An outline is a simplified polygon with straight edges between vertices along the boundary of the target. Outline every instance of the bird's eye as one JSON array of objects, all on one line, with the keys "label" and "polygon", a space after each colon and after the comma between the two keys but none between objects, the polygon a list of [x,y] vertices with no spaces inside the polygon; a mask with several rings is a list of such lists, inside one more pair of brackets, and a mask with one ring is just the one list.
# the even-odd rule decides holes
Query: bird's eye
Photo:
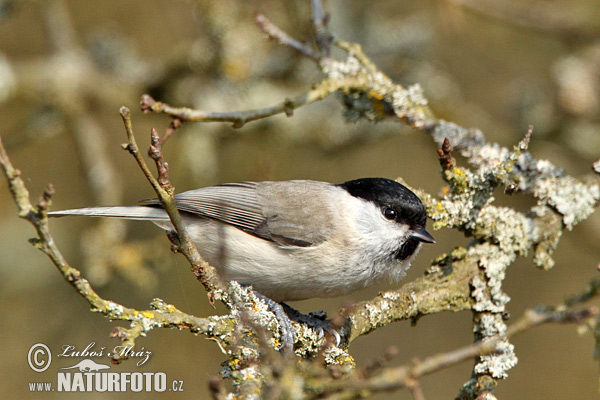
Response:
[{"label": "bird's eye", "polygon": [[383,214],[386,219],[393,220],[396,218],[397,214],[395,210],[393,208],[389,207],[385,207],[383,210]]}]

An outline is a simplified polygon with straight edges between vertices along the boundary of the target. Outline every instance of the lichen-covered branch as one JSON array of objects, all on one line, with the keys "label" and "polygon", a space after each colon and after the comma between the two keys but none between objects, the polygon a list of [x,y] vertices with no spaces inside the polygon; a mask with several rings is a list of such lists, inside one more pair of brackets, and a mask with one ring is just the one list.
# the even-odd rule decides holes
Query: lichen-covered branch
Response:
[{"label": "lichen-covered branch", "polygon": [[159,113],[163,113],[182,122],[230,122],[234,128],[242,128],[246,123],[280,114],[284,114],[288,116],[292,116],[295,109],[322,99],[344,88],[352,85],[353,78],[348,78],[348,80],[332,79],[326,79],[313,86],[311,90],[306,93],[291,99],[287,99],[276,105],[260,109],[229,112],[212,112],[200,110],[196,110],[185,107],[173,107],[165,103],[154,100],[150,95],[143,95],[140,103],[142,111],[146,113],[150,112]]},{"label": "lichen-covered branch", "polygon": [[[538,308],[525,311],[523,316],[500,334],[487,341],[479,341],[471,345],[448,352],[428,357],[422,360],[417,360],[409,365],[387,368],[368,377],[362,378],[359,373],[350,374],[343,379],[336,381],[321,378],[308,382],[312,393],[317,393],[321,398],[334,399],[351,399],[359,396],[364,397],[371,393],[389,391],[409,386],[421,377],[468,360],[474,357],[484,357],[498,351],[499,345],[510,337],[546,323],[567,323],[582,324],[598,315],[600,310],[593,306],[579,310],[572,311],[567,308],[567,303],[556,307]],[[590,299],[590,297],[578,296],[582,301],[572,302],[571,306]],[[474,398],[468,396],[464,398]]]},{"label": "lichen-covered branch", "polygon": [[[29,193],[20,175],[20,171],[13,166],[0,139],[0,164],[9,184],[10,191],[18,208],[18,215],[33,225],[36,230],[37,237],[30,240],[33,245],[49,257],[65,279],[89,304],[92,311],[101,313],[112,320],[131,321],[131,329],[120,328],[117,336],[127,343],[133,345],[136,338],[157,327],[165,327],[183,329],[188,329],[193,332],[226,341],[232,330],[233,320],[227,317],[218,317],[200,318],[186,314],[156,298],[151,304],[151,309],[142,311],[122,306],[121,304],[101,298],[79,271],[68,263],[58,248],[48,228],[46,213],[53,193],[51,184],[36,205],[31,204]],[[119,355],[115,355],[114,361],[118,361]]]},{"label": "lichen-covered branch", "polygon": [[467,250],[463,248],[457,248],[449,254],[445,254],[434,260],[432,267],[426,272],[425,276],[403,285],[400,289],[379,294],[376,298],[355,304],[341,313],[347,316],[350,322],[345,328],[349,330],[348,337],[349,342],[380,327],[399,320],[411,320],[415,321],[422,316],[445,311],[459,311],[471,309],[473,302],[470,293],[470,281],[479,273],[476,260],[467,257]]},{"label": "lichen-covered branch", "polygon": [[[395,118],[417,128],[423,128],[432,115],[418,84],[407,88],[395,83],[377,67],[364,53],[359,44],[351,43],[338,39],[333,40],[330,34],[326,32],[325,14],[317,10],[322,7],[319,1],[315,1],[313,15],[318,51],[314,51],[278,28],[262,15],[256,17],[258,25],[266,35],[284,45],[290,46],[304,55],[316,61],[319,68],[326,76],[323,80],[313,85],[309,91],[292,99],[287,99],[276,105],[260,109],[228,112],[213,112],[193,109],[185,107],[177,108],[155,100],[147,95],[142,96],[141,107],[144,112],[163,113],[184,122],[231,122],[235,128],[241,128],[245,123],[283,113],[291,117],[294,109],[322,99],[333,94],[339,95],[345,108],[345,116],[350,121],[361,119],[377,121],[387,118]],[[330,55],[329,48],[331,44],[347,52],[347,59],[340,61],[335,59]]]},{"label": "lichen-covered branch", "polygon": [[[448,194],[439,202],[425,196],[435,227],[459,228],[477,241],[468,249],[468,253],[477,263],[483,274],[474,277],[470,283],[472,288],[475,340],[483,342],[493,340],[506,331],[504,315],[506,305],[510,299],[501,288],[508,266],[513,263],[517,256],[526,255],[530,249],[534,249],[534,262],[539,266],[547,269],[553,266],[552,254],[564,229],[571,229],[574,224],[586,218],[596,207],[600,198],[600,190],[597,184],[584,184],[568,176],[548,162],[537,162],[526,152],[532,131],[531,127],[523,141],[511,151],[495,144],[487,144],[480,133],[452,126],[452,129],[443,129],[444,133],[456,133],[444,137],[444,141],[458,147],[476,169],[475,171],[450,165],[443,170],[443,177],[449,185]],[[517,363],[514,347],[505,339],[497,344],[499,353],[480,357],[473,370],[473,377],[461,392],[475,394],[494,391],[495,379],[508,377],[506,371]],[[499,184],[505,185],[505,191],[511,194],[520,191],[538,198],[538,204],[525,214],[505,207],[493,206],[492,190]],[[442,134],[433,128],[434,138],[441,142]],[[442,153],[447,157],[449,152],[447,148]],[[565,188],[573,188],[572,193]]]}]

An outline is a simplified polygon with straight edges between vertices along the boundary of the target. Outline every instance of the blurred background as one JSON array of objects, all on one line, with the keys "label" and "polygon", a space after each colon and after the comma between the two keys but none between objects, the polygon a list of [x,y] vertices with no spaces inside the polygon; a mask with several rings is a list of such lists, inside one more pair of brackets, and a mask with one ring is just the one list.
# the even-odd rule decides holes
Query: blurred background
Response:
[{"label": "blurred background", "polygon": [[[154,195],[130,155],[119,148],[126,139],[118,109],[124,105],[131,108],[139,145],[146,149],[151,126],[162,132],[170,122],[165,116],[143,115],[137,106],[143,92],[176,106],[187,106],[213,111],[231,111],[269,106],[303,93],[322,77],[313,63],[277,43],[264,40],[252,17],[258,11],[296,38],[311,40],[309,1],[288,0],[239,1],[36,1],[0,0],[0,133],[14,165],[19,168],[35,200],[49,183],[55,184],[54,209],[113,204],[131,204]],[[401,85],[420,84],[438,117],[484,131],[488,139],[510,147],[521,139],[530,124],[535,128],[530,150],[536,158],[546,158],[578,178],[590,177],[592,164],[600,155],[600,8],[595,0],[515,1],[328,1],[324,4],[331,15],[330,30],[344,40],[358,42],[378,66]],[[338,182],[366,176],[403,177],[410,185],[438,195],[442,186],[434,145],[428,136],[397,123],[345,123],[339,102],[333,97],[295,111],[293,117],[277,116],[235,130],[227,124],[186,124],[167,143],[164,151],[177,192],[229,181],[311,179]],[[55,382],[57,369],[75,364],[74,360],[55,358],[48,372],[34,373],[27,364],[27,352],[34,343],[46,343],[56,355],[66,345],[111,349],[119,343],[108,335],[119,324],[89,311],[87,303],[65,282],[46,257],[26,242],[35,232],[18,216],[3,179],[0,185],[0,289],[1,385],[4,398],[59,398],[59,393],[29,394],[28,382]],[[51,221],[51,232],[69,262],[80,269],[102,297],[143,310],[155,296],[199,317],[225,311],[212,309],[182,256],[172,254],[163,232],[150,224],[70,218]],[[594,340],[590,334],[579,336],[575,326],[549,326],[537,328],[512,339],[520,362],[497,388],[498,399],[598,398],[598,361],[593,359]],[[508,308],[514,319],[536,304],[558,304],[597,277],[600,258],[600,218],[597,212],[564,236],[555,255],[556,265],[550,272],[536,269],[529,258],[521,258],[509,268],[504,288],[512,299]],[[207,398],[209,377],[217,375],[224,357],[215,343],[185,331],[155,330],[135,343],[154,354],[141,369],[130,359],[111,371],[165,371],[169,378],[185,381],[180,398]],[[394,345],[400,353],[389,365],[397,365],[472,343],[470,312],[425,316],[412,328],[408,322],[396,323],[358,340],[349,348],[361,367]],[[426,377],[421,381],[426,399],[452,399],[470,377],[471,362]],[[433,232],[438,242],[422,251],[406,279],[418,278],[434,256],[468,242],[459,232]],[[304,313],[321,309],[333,313],[348,302],[368,299],[391,286],[384,285],[340,298],[292,303]],[[496,202],[525,210],[533,201],[523,196],[508,197],[499,191]],[[89,392],[80,398],[124,397]],[[411,400],[411,394],[404,390],[393,397]],[[161,394],[142,394],[146,398],[166,396]]]}]

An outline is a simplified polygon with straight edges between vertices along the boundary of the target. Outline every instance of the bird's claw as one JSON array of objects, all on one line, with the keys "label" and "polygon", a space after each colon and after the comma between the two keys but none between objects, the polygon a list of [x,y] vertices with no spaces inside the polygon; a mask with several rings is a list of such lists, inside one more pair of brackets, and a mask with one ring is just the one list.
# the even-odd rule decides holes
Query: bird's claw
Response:
[{"label": "bird's claw", "polygon": [[293,353],[293,348],[297,338],[296,332],[291,323],[291,321],[286,312],[281,304],[263,295],[258,292],[254,291],[255,296],[263,301],[274,315],[280,327],[280,336],[281,344],[279,351],[284,355]]},{"label": "bird's claw", "polygon": [[342,340],[342,338],[340,334],[327,319],[327,315],[325,311],[321,310],[316,312],[312,312],[307,315],[299,312],[286,305],[283,306],[292,319],[307,326],[317,332],[318,341],[320,340],[328,333],[332,335],[334,340],[334,343],[338,348]]},{"label": "bird's claw", "polygon": [[336,348],[342,343],[342,338],[340,334],[327,319],[327,314],[323,311],[312,312],[308,314],[303,314],[288,305],[284,303],[279,303],[255,291],[255,295],[265,303],[269,309],[275,316],[279,324],[281,333],[281,346],[279,350],[284,355],[292,353],[294,349],[294,345],[297,339],[296,331],[292,325],[291,320],[307,326],[316,332],[319,341],[328,333],[332,335]]}]

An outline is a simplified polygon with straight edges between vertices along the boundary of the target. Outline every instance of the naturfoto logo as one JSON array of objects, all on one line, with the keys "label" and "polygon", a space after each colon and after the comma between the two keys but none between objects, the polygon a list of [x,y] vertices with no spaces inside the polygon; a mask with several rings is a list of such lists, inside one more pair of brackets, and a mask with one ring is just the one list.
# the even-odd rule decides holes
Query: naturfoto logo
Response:
[{"label": "naturfoto logo", "polygon": [[[146,363],[153,353],[143,349],[136,351],[133,347],[125,346],[116,346],[112,352],[107,352],[105,347],[96,346],[96,342],[92,342],[80,351],[74,345],[63,345],[61,353],[56,356],[73,358],[74,365],[60,368],[57,374],[57,379],[55,384],[51,382],[29,382],[29,392],[143,392],[162,392],[169,391],[178,392],[183,391],[183,380],[173,380],[169,383],[165,372],[110,372],[111,366],[94,360],[92,358],[110,357],[116,354],[122,357],[133,358],[138,358],[136,365],[140,366]],[[48,370],[52,360],[52,353],[47,345],[40,342],[30,347],[28,354],[28,362],[32,370],[39,373]],[[84,358],[78,361],[74,358]]]}]

